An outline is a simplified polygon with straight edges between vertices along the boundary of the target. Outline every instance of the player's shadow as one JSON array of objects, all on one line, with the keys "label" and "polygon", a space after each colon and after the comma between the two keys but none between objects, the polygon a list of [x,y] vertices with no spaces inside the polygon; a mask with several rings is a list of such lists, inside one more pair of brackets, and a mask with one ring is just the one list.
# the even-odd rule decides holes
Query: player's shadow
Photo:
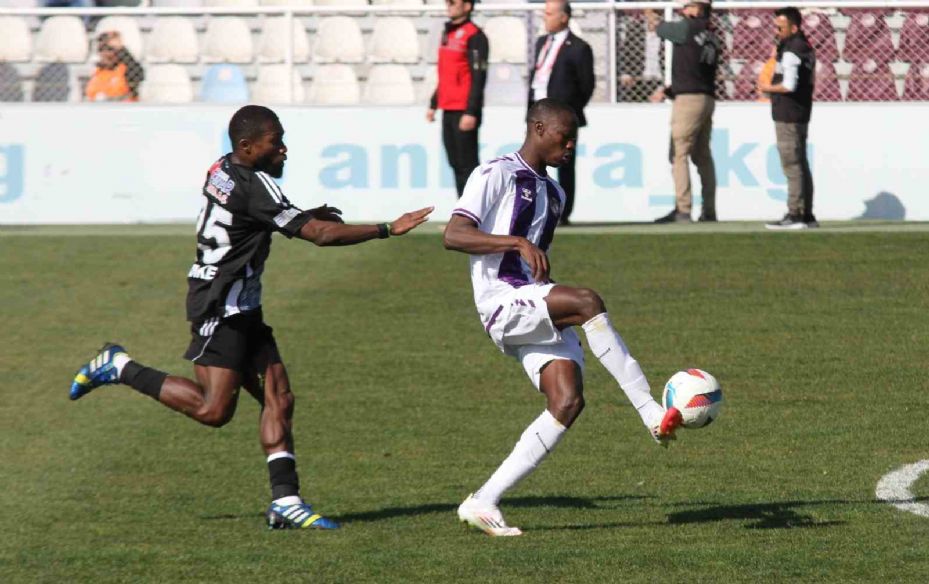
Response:
[{"label": "player's shadow", "polygon": [[801,512],[799,508],[817,505],[853,504],[858,502],[833,500],[835,501],[789,501],[769,503],[754,503],[739,505],[729,505],[713,506],[672,513],[667,516],[669,524],[705,523],[732,520],[749,522],[743,527],[749,529],[774,529],[819,528],[843,525],[845,521],[821,521]]}]

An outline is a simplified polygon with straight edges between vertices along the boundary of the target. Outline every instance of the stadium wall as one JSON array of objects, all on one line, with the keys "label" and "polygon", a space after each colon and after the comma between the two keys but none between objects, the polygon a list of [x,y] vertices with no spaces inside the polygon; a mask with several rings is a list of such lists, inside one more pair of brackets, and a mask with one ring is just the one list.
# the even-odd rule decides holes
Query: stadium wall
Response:
[{"label": "stadium wall", "polygon": [[[0,106],[0,224],[139,223],[193,221],[202,202],[198,191],[210,163],[230,148],[225,127],[234,107],[203,105],[177,106],[34,105]],[[439,124],[426,124],[422,107],[382,108],[337,108],[279,107],[290,155],[282,184],[290,200],[304,208],[325,203],[340,207],[349,221],[390,220],[405,210],[436,204],[435,220],[445,221],[455,204],[454,185],[443,154]],[[928,171],[924,156],[929,149],[929,103],[816,104],[810,134],[811,159],[816,187],[815,210],[819,220],[843,220],[862,217],[929,220]],[[592,105],[589,126],[581,130],[578,166],[578,197],[573,217],[578,223],[648,221],[667,211],[674,199],[668,158],[668,107],[648,104]],[[786,195],[768,104],[720,103],[717,110],[712,144],[719,182],[718,207],[721,220],[769,220],[784,214]],[[524,131],[522,107],[488,107],[481,133],[481,160],[518,149]]]}]

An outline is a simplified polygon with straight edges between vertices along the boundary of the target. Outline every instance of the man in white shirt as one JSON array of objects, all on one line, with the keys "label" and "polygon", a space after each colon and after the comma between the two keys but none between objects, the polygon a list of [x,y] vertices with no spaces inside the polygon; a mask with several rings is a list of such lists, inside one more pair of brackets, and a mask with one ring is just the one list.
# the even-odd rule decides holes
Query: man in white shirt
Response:
[{"label": "man in white shirt", "polygon": [[494,536],[521,536],[521,530],[507,525],[497,505],[503,494],[531,472],[553,450],[585,406],[582,391],[583,349],[573,327],[581,325],[594,354],[620,385],[656,442],[665,445],[682,421],[674,409],[667,412],[652,397],[647,379],[611,322],[602,299],[594,290],[552,283],[547,255],[564,202],[564,192],[546,173],[546,166],[558,166],[574,155],[578,121],[571,106],[549,98],[536,102],[528,111],[526,139],[518,152],[488,162],[473,171],[444,233],[445,248],[469,254],[475,302],[484,328],[499,350],[519,360],[535,386],[546,396],[547,408],[523,433],[510,455],[480,489],[465,499],[458,509],[458,518]]},{"label": "man in white shirt", "polygon": [[[529,106],[536,101],[547,97],[557,99],[571,106],[578,118],[580,127],[587,125],[584,110],[592,95],[595,87],[592,50],[588,44],[569,30],[571,7],[567,0],[548,0],[545,4],[543,18],[547,34],[539,37],[536,42],[534,64],[530,71]],[[565,193],[566,200],[560,221],[562,225],[568,224],[573,209],[575,192],[575,161],[573,157],[558,168],[558,180]]]}]

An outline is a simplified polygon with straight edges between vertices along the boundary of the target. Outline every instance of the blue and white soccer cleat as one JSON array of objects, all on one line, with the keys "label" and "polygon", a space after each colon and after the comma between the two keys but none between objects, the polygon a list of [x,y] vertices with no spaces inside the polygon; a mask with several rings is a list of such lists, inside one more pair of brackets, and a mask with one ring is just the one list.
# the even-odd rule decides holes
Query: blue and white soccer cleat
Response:
[{"label": "blue and white soccer cleat", "polygon": [[94,389],[103,385],[115,384],[119,383],[119,375],[113,360],[117,354],[126,354],[125,349],[119,345],[107,342],[100,350],[94,359],[85,365],[76,373],[71,385],[70,394],[70,399],[75,400],[79,399]]},{"label": "blue and white soccer cleat", "polygon": [[333,520],[324,517],[314,512],[310,504],[303,502],[290,505],[279,505],[272,502],[267,511],[266,516],[269,529],[323,529],[328,530],[341,528],[339,524]]}]

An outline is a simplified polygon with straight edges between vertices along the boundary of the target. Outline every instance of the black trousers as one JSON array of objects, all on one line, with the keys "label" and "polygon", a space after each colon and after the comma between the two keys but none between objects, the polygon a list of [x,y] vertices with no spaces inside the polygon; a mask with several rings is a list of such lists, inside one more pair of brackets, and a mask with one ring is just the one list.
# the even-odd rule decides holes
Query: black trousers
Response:
[{"label": "black trousers", "polygon": [[473,170],[479,165],[478,152],[478,132],[476,127],[473,131],[462,132],[459,128],[459,122],[465,111],[443,111],[442,125],[443,135],[443,142],[447,155],[448,161],[454,173],[457,193],[458,198],[462,196],[466,182]]},{"label": "black trousers", "polygon": [[558,181],[565,193],[566,198],[564,208],[561,217],[561,223],[566,225],[573,209],[575,193],[575,172],[576,156],[571,156],[569,160],[558,167]]}]

